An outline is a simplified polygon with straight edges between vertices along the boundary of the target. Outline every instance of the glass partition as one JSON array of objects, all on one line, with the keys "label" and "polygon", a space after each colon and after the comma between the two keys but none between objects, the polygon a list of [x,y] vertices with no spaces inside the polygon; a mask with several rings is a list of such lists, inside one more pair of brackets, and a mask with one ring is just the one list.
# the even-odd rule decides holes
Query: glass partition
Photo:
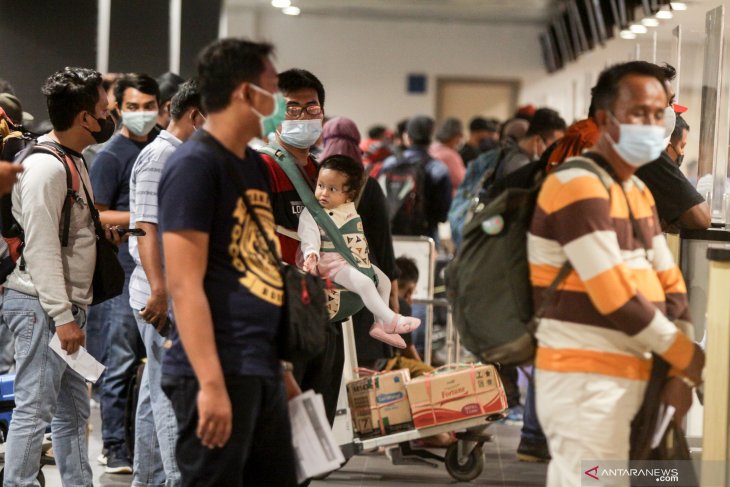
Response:
[{"label": "glass partition", "polygon": [[713,221],[724,220],[722,213],[722,206],[724,190],[724,183],[727,172],[727,153],[720,161],[718,147],[719,124],[720,118],[720,93],[722,86],[723,45],[724,25],[724,5],[708,12],[706,18],[706,33],[702,91],[702,100],[700,132],[699,163],[699,177],[712,173],[712,190],[709,195],[709,201],[712,213]]}]

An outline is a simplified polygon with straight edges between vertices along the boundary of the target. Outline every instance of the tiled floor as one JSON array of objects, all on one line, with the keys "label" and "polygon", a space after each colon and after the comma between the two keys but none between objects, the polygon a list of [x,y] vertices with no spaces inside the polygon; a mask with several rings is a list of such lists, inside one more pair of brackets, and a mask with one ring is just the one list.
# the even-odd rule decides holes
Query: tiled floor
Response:
[{"label": "tiled floor", "polygon": [[[340,470],[333,473],[325,480],[312,482],[313,487],[365,487],[369,486],[386,487],[475,485],[493,487],[539,487],[544,485],[546,465],[540,464],[529,464],[518,462],[515,457],[516,446],[519,441],[519,426],[513,425],[496,424],[489,428],[494,440],[484,445],[485,467],[479,478],[469,483],[460,483],[451,478],[442,464],[435,468],[424,465],[393,465],[385,455],[374,453],[355,456]],[[94,472],[94,485],[105,487],[128,487],[131,483],[131,475],[114,475],[104,473],[104,467],[97,464],[96,459],[101,450],[99,410],[96,408],[92,410],[92,421],[93,429],[90,439],[89,452]],[[47,487],[60,487],[61,483],[56,467],[44,467]]]}]

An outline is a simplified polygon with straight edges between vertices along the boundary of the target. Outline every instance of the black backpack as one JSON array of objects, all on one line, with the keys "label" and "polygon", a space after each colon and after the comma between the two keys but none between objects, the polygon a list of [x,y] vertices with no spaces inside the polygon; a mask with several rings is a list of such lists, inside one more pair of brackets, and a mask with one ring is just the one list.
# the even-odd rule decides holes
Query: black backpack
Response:
[{"label": "black backpack", "polygon": [[431,159],[427,154],[407,153],[399,158],[395,164],[383,167],[377,179],[385,195],[389,218],[394,235],[426,235],[429,228],[425,201],[426,197],[425,190],[426,173],[425,166]]},{"label": "black backpack", "polygon": [[[50,154],[59,160],[66,172],[67,190],[62,209],[62,218],[59,230],[59,238],[63,247],[68,246],[71,212],[72,206],[79,198],[80,177],[74,163],[59,144],[48,141],[39,143],[27,135],[14,139],[12,149],[5,143],[1,154],[11,156],[6,160],[14,160],[14,164],[22,164],[25,159],[32,154],[39,153]],[[24,232],[12,213],[12,193],[0,196],[0,234],[8,246],[8,254],[0,259],[0,283],[4,282],[18,264],[21,270],[25,270],[25,261],[22,255],[24,246]],[[14,150],[16,152],[10,155],[10,150]]]},{"label": "black backpack", "polygon": [[[544,165],[537,161],[510,174],[509,184],[493,199],[481,202],[477,207],[472,219],[464,225],[462,243],[457,255],[445,270],[447,297],[452,307],[454,324],[465,347],[486,363],[500,363],[506,365],[521,364],[531,360],[535,353],[535,328],[547,305],[551,304],[555,291],[572,269],[570,262],[566,262],[544,294],[541,309],[534,311],[527,253],[527,236],[539,192],[546,176]],[[555,169],[581,168],[596,174],[607,189],[612,185],[611,176],[589,159],[580,157],[572,159]]]}]

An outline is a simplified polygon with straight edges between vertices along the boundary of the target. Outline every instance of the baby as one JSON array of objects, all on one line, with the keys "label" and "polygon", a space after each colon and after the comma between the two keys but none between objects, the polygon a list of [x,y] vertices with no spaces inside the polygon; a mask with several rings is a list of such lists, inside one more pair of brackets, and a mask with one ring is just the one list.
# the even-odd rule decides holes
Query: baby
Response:
[{"label": "baby", "polygon": [[[336,251],[324,232],[319,227],[308,210],[304,209],[300,216],[298,234],[301,240],[301,250],[304,258],[303,269],[308,272],[317,272],[324,277],[328,277],[340,286],[359,295],[367,309],[371,311],[376,319],[369,332],[370,336],[397,348],[407,348],[403,338],[397,334],[411,332],[420,326],[420,320],[413,317],[404,317],[392,311],[387,304],[390,298],[391,284],[387,276],[376,266],[372,266],[378,281],[377,288],[373,280],[351,265]],[[342,233],[355,259],[366,267],[370,266],[367,243],[363,233],[362,222],[357,212],[354,202],[363,185],[364,171],[362,164],[347,156],[334,155],[325,159],[320,165],[315,191],[315,197]],[[330,245],[322,245],[323,240]]]}]

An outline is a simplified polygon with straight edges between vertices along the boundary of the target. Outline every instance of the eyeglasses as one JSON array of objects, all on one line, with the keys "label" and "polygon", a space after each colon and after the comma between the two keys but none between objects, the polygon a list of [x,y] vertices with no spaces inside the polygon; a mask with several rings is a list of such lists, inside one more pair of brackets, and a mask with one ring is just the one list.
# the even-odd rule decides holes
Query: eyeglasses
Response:
[{"label": "eyeglasses", "polygon": [[318,105],[309,105],[304,107],[292,105],[286,107],[286,115],[293,118],[299,118],[302,114],[303,111],[306,111],[308,115],[313,116],[319,116],[322,112],[322,107]]}]

